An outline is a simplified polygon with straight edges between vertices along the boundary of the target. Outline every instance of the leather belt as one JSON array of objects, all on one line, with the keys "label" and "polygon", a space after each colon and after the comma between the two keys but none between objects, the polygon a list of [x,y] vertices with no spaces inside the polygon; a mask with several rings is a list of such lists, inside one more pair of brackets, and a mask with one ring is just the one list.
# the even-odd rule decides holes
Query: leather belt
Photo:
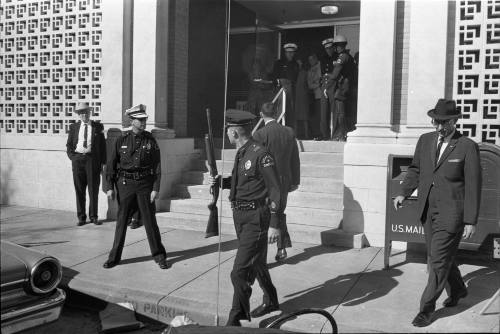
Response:
[{"label": "leather belt", "polygon": [[251,201],[245,201],[239,200],[231,201],[231,207],[233,210],[237,210],[244,211],[254,210],[267,204],[267,200],[268,199],[264,198],[262,199]]},{"label": "leather belt", "polygon": [[128,179],[139,180],[146,178],[146,177],[154,175],[153,170],[147,170],[143,171],[129,172],[124,171],[120,171],[119,175],[123,177]]}]

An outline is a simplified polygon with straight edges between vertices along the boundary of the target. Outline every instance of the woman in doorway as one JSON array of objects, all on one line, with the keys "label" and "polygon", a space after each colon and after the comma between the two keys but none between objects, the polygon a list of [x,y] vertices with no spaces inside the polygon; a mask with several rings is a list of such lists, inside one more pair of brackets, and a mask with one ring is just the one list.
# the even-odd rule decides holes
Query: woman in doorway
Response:
[{"label": "woman in doorway", "polygon": [[308,71],[309,69],[308,62],[306,61],[299,60],[299,71],[296,84],[295,95],[295,127],[298,138],[310,139],[309,131],[310,95],[308,84]]}]

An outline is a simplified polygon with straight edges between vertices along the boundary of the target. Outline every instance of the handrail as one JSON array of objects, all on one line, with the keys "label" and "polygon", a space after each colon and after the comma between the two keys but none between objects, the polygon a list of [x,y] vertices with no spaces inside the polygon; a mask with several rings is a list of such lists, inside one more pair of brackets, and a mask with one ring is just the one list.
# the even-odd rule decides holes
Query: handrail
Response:
[{"label": "handrail", "polygon": [[[277,121],[280,122],[283,118],[285,113],[286,107],[286,93],[283,87],[282,86],[271,102],[272,103],[274,104],[281,94],[283,94],[283,98],[282,111]],[[252,135],[256,132],[263,120],[261,117],[260,119],[252,131]]]}]

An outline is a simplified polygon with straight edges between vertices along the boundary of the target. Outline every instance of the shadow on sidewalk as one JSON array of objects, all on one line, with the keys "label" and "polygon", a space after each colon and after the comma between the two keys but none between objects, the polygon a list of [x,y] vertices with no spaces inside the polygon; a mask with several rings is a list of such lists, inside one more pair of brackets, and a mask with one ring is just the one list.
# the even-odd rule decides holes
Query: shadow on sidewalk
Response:
[{"label": "shadow on sidewalk", "polygon": [[347,248],[334,247],[319,245],[310,247],[304,248],[303,252],[297,254],[289,257],[285,260],[281,262],[268,263],[268,269],[274,268],[284,264],[291,264],[295,265],[301,262],[304,262],[316,256],[324,254],[331,254],[349,249]]},{"label": "shadow on sidewalk", "polygon": [[[490,298],[493,296],[499,287],[498,274],[499,274],[498,270],[491,268],[482,268],[465,275],[463,278],[468,290],[468,296],[465,298],[460,300],[456,307],[444,307],[437,309],[434,315],[434,322],[438,319],[452,316],[461,313]],[[442,306],[438,305],[436,306],[440,307]]]},{"label": "shadow on sidewalk", "polygon": [[[168,262],[172,265],[178,262],[189,260],[189,259],[200,256],[218,252],[218,243],[209,245],[195,248],[170,252],[167,252],[167,258]],[[142,262],[152,261],[151,255],[124,259],[120,260],[120,265]],[[233,240],[227,241],[221,243],[221,252],[225,252],[229,251],[234,250],[238,247],[238,243],[237,238]]]}]

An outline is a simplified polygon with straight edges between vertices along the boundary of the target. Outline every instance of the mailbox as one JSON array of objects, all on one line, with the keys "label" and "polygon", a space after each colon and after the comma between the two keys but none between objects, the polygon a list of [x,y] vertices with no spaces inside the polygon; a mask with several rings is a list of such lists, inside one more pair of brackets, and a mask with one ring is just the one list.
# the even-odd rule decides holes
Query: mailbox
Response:
[{"label": "mailbox", "polygon": [[[388,160],[385,236],[384,259],[384,268],[388,268],[392,241],[425,243],[424,229],[417,214],[417,201],[418,195],[416,191],[404,202],[402,207],[396,211],[393,206],[393,200],[400,192],[400,186],[412,161],[412,156],[404,155],[389,155]],[[481,201],[476,232],[472,238],[461,242],[459,248],[469,250],[481,250],[493,255],[494,241],[499,242],[500,232],[500,147],[486,143],[479,144],[482,173],[482,180]]]}]

